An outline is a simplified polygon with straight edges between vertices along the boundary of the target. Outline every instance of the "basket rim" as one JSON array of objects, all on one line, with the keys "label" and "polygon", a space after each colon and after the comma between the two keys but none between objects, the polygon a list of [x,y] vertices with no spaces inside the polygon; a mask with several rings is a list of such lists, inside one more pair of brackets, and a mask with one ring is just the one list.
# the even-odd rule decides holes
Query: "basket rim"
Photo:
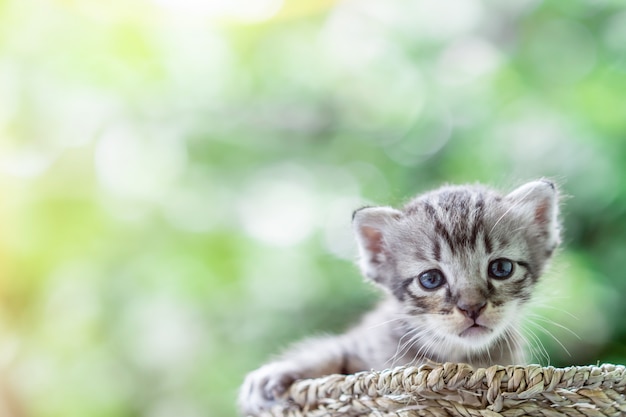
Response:
[{"label": "basket rim", "polygon": [[289,404],[307,408],[317,403],[332,400],[343,400],[347,397],[357,398],[362,397],[372,398],[405,395],[444,399],[458,396],[459,391],[468,392],[475,396],[481,396],[484,403],[491,405],[496,403],[504,397],[514,400],[528,400],[547,393],[565,390],[596,389],[612,389],[622,393],[626,387],[626,366],[610,364],[561,367],[535,365],[514,365],[506,366],[496,365],[485,368],[474,368],[468,364],[447,362],[439,364],[429,363],[418,366],[403,366],[377,371],[364,371],[348,375],[334,374],[318,378],[298,380],[294,382],[286,393],[285,398]]}]

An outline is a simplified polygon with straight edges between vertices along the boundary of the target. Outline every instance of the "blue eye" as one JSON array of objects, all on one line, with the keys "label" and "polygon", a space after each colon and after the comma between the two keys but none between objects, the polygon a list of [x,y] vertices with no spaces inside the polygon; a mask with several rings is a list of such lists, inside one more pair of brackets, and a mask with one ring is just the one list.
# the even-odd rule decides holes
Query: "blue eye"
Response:
[{"label": "blue eye", "polygon": [[505,279],[510,277],[513,273],[514,267],[513,262],[509,260],[504,258],[500,258],[493,261],[489,264],[488,269],[488,274],[491,278],[498,279]]},{"label": "blue eye", "polygon": [[443,274],[440,270],[435,269],[429,270],[419,275],[418,279],[422,287],[427,290],[433,290],[438,288],[445,284],[446,280]]}]

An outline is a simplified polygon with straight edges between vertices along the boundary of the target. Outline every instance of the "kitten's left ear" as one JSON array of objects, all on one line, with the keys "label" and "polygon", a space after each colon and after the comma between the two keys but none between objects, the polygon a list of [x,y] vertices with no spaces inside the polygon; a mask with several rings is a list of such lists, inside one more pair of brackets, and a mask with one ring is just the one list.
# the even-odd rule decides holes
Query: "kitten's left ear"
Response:
[{"label": "kitten's left ear", "polygon": [[353,212],[353,228],[357,239],[360,256],[360,266],[364,275],[376,281],[382,282],[381,273],[390,255],[388,248],[389,229],[392,223],[402,216],[401,212],[390,207],[366,207]]},{"label": "kitten's left ear", "polygon": [[556,247],[560,241],[558,219],[558,192],[554,183],[548,180],[542,179],[524,184],[507,195],[506,199],[512,202],[516,210],[520,213],[534,226],[538,228],[547,239],[546,246]]}]

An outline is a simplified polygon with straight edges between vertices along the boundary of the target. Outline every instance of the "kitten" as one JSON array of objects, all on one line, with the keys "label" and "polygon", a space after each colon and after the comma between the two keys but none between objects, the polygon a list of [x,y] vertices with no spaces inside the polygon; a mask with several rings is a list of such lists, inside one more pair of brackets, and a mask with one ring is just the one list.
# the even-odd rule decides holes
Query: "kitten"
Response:
[{"label": "kitten", "polygon": [[559,243],[558,194],[554,184],[544,179],[524,184],[505,197],[483,186],[447,186],[417,197],[400,210],[387,207],[365,207],[353,214],[353,226],[360,252],[360,266],[364,275],[385,290],[385,299],[356,326],[343,335],[308,339],[295,346],[275,361],[265,365],[247,376],[240,391],[239,404],[243,413],[254,414],[270,407],[294,380],[336,373],[346,373],[433,361],[440,362],[462,362],[477,366],[520,364],[525,362],[521,336],[519,330],[521,309],[529,299],[544,267]]}]

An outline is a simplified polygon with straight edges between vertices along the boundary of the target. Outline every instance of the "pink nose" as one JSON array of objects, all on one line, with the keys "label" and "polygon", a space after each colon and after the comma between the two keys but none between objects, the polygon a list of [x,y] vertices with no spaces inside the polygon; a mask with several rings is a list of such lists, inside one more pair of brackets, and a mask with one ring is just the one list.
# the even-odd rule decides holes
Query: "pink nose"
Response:
[{"label": "pink nose", "polygon": [[486,306],[486,302],[484,301],[480,303],[471,304],[459,303],[457,307],[465,316],[473,320],[476,320],[484,310]]}]

